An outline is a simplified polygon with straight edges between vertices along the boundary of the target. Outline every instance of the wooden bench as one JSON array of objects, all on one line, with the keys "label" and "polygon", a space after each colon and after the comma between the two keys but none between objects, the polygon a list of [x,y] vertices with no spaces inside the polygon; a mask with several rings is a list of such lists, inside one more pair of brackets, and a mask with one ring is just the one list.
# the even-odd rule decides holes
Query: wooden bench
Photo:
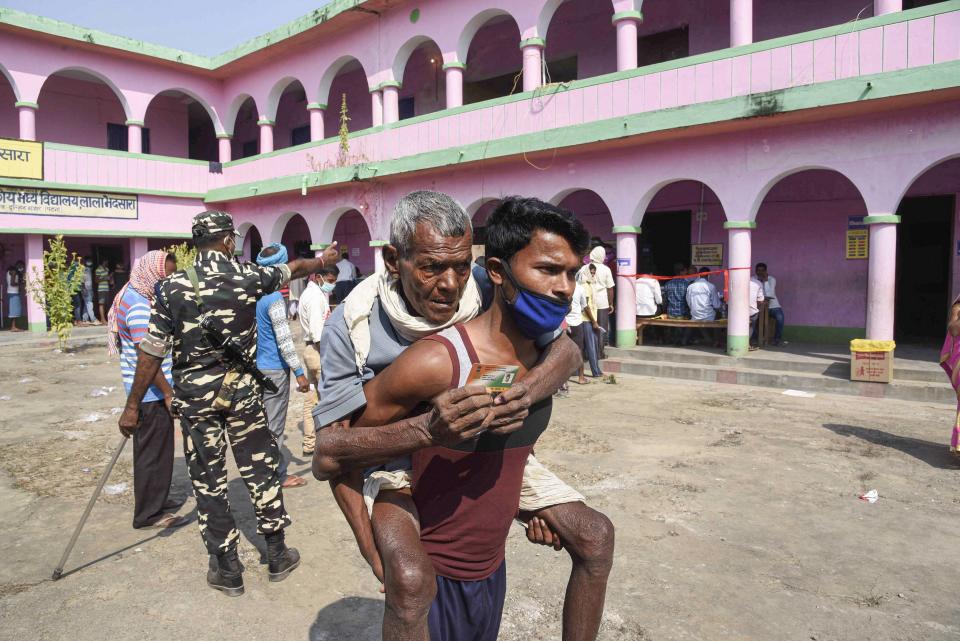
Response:
[{"label": "wooden bench", "polygon": [[637,319],[636,325],[637,333],[637,345],[643,345],[643,331],[645,327],[650,326],[678,327],[683,328],[727,328],[727,319],[722,319],[710,321],[700,320],[680,319],[668,318],[665,314],[657,317]]}]

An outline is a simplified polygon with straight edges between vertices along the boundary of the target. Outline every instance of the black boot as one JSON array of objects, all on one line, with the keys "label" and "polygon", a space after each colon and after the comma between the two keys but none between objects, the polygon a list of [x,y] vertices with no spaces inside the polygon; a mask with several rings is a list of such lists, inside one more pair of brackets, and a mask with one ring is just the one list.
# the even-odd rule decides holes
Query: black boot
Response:
[{"label": "black boot", "polygon": [[284,542],[284,535],[283,530],[265,535],[267,546],[269,581],[274,582],[282,581],[300,565],[300,556],[296,548],[288,548]]},{"label": "black boot", "polygon": [[243,578],[242,574],[244,570],[235,549],[219,555],[211,555],[207,579],[208,584],[211,588],[222,591],[229,596],[239,596],[244,593]]}]

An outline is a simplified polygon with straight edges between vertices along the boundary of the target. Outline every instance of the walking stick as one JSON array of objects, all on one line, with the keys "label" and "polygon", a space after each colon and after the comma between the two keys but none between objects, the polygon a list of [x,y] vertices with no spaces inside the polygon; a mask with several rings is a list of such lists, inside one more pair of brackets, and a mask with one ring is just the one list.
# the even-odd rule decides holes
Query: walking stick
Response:
[{"label": "walking stick", "polygon": [[61,578],[64,566],[93,507],[103,487],[126,444],[129,438],[123,437],[121,441],[116,448],[109,463],[105,468],[80,520],[62,556],[58,565],[52,575],[52,579],[55,581]]}]

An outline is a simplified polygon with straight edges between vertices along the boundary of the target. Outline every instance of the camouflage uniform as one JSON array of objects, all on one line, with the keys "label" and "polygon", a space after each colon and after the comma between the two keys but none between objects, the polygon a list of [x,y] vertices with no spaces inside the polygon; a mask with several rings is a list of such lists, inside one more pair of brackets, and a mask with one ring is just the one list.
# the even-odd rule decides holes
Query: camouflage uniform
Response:
[{"label": "camouflage uniform", "polygon": [[[204,312],[200,311],[192,282],[183,270],[163,280],[154,303],[148,333],[139,346],[145,353],[160,357],[173,348],[174,409],[184,434],[185,456],[197,503],[200,530],[209,554],[222,554],[235,548],[239,534],[229,508],[226,468],[226,442],[228,438],[239,470],[254,505],[260,535],[279,532],[292,522],[285,511],[278,472],[279,449],[267,425],[260,385],[249,375],[228,371],[200,328],[202,312],[214,318],[224,335],[238,338],[250,358],[256,358],[256,300],[289,282],[290,272],[287,265],[265,267],[239,262],[219,251],[200,251],[195,263]],[[198,223],[210,234],[233,230],[232,218],[221,212],[205,212],[194,220],[194,236],[198,235]],[[213,405],[225,382],[236,387],[227,409],[219,409]]]}]

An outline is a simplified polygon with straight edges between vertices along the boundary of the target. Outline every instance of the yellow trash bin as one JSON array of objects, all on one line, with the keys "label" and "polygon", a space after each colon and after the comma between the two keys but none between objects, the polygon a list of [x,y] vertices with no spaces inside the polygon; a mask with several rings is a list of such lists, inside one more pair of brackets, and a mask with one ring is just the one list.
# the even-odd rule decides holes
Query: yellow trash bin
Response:
[{"label": "yellow trash bin", "polygon": [[893,376],[893,366],[895,345],[894,341],[855,339],[850,342],[851,360],[850,380],[855,381],[890,383]]}]

